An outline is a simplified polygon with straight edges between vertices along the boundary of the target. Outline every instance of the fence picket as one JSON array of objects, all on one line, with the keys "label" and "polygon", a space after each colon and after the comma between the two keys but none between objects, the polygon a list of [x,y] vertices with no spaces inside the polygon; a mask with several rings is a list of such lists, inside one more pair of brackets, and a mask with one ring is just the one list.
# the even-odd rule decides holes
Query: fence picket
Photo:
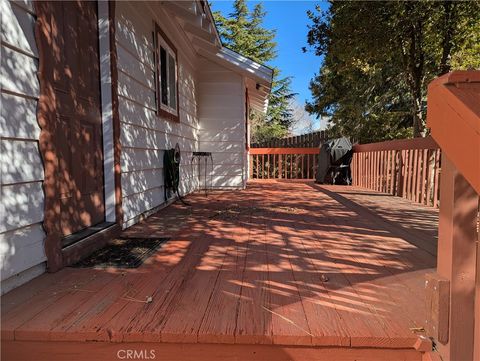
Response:
[{"label": "fence picket", "polygon": [[408,199],[415,202],[430,206],[438,207],[439,201],[439,190],[441,161],[438,146],[431,138],[412,139],[359,145],[355,145],[351,167],[353,179],[353,185],[372,190],[387,193]]}]

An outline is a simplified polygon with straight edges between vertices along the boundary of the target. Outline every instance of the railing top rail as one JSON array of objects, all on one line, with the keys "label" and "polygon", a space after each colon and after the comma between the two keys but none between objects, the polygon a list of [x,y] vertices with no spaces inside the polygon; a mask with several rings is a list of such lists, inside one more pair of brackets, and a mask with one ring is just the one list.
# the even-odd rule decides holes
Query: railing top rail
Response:
[{"label": "railing top rail", "polygon": [[431,134],[441,148],[443,153],[449,158],[458,170],[468,181],[473,188],[480,194],[480,75],[480,71],[457,71],[445,75],[431,82],[428,88],[427,125],[431,128]]},{"label": "railing top rail", "polygon": [[320,150],[317,146],[313,148],[250,148],[249,153],[252,154],[262,155],[275,154],[318,154]]},{"label": "railing top rail", "polygon": [[360,144],[354,145],[353,149],[355,153],[364,152],[378,151],[397,150],[422,149],[438,149],[439,147],[433,138],[429,136],[424,138],[402,139],[381,142],[365,144]]}]

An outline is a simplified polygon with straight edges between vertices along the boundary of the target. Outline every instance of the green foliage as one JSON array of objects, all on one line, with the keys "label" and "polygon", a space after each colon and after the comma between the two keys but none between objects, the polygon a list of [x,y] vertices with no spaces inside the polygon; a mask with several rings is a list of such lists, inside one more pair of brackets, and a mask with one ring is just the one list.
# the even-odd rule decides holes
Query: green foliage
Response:
[{"label": "green foliage", "polygon": [[[257,3],[251,12],[245,0],[236,0],[233,5],[233,11],[226,17],[217,11],[213,13],[222,41],[226,47],[243,55],[259,63],[267,63],[276,58],[277,54],[276,49],[277,45],[275,41],[276,31],[262,27],[265,13],[262,3]],[[273,77],[271,94],[269,98],[269,105],[266,116],[259,114],[252,114],[250,118],[255,120],[255,126],[252,126],[252,141],[260,139],[270,139],[286,135],[292,120],[292,110],[290,106],[290,99],[295,95],[291,90],[291,77],[280,77],[280,70],[275,67]]]},{"label": "green foliage", "polygon": [[261,27],[266,13],[263,9],[262,3],[258,3],[251,12],[249,9],[245,0],[236,0],[233,5],[234,9],[227,17],[223,16],[220,12],[216,11],[213,13],[221,39],[225,46],[259,63],[266,63],[274,59],[277,55],[276,50],[277,44],[274,40],[276,35],[276,31]]},{"label": "green foliage", "polygon": [[251,141],[253,143],[262,143],[270,141],[274,139],[278,139],[286,137],[288,134],[288,128],[286,128],[278,122],[269,122],[267,123],[256,117],[252,113],[251,120],[251,128],[252,132]]},{"label": "green foliage", "polygon": [[292,122],[293,111],[289,103],[296,94],[291,92],[291,77],[280,78],[280,69],[275,68],[273,73],[272,88],[271,94],[269,98],[269,106],[267,111],[266,122],[269,123],[277,123],[288,130]]},{"label": "green foliage", "polygon": [[455,69],[462,69],[480,66],[480,4],[473,2],[393,1],[371,2],[366,1],[346,2],[331,1],[329,11],[322,11],[318,6],[316,12],[307,13],[313,23],[309,27],[307,41],[316,54],[325,58],[319,73],[312,80],[310,86],[314,100],[305,107],[310,113],[331,116],[330,126],[333,133],[352,136],[364,142],[409,136],[419,136],[425,133],[426,91],[427,85],[434,77]]}]

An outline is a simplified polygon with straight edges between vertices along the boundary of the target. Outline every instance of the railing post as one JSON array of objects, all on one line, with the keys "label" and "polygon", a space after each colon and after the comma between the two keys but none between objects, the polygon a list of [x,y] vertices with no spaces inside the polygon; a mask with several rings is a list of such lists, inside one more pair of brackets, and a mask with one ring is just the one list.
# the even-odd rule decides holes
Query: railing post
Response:
[{"label": "railing post", "polygon": [[281,179],[282,179],[282,174],[283,170],[281,169],[283,169],[282,164],[283,155],[281,154],[279,154],[278,163],[278,178]]},{"label": "railing post", "polygon": [[398,157],[398,170],[396,174],[396,195],[400,197],[403,197],[403,193],[404,175],[404,157],[405,151],[401,150],[403,151],[397,151]]},{"label": "railing post", "polygon": [[[443,153],[442,158],[442,180],[441,187],[437,271],[439,278],[446,280],[450,283],[449,292],[443,299],[437,294],[440,304],[446,305],[449,317],[446,337],[443,342],[438,342],[437,347],[444,361],[472,361],[474,352],[474,332],[475,296],[477,244],[478,237],[477,228],[479,198],[478,194],[458,171],[450,160]],[[442,316],[442,310],[436,306],[435,310],[427,309],[427,325]],[[426,288],[432,292],[437,292],[432,288]]]},{"label": "railing post", "polygon": [[252,154],[248,154],[249,160],[249,178],[252,179],[253,179],[253,156]]}]

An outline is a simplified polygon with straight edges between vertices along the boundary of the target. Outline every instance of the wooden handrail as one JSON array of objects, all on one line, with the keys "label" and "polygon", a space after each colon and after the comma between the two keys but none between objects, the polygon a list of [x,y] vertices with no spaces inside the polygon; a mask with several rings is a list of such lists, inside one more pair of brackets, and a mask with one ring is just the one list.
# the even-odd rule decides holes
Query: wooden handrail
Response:
[{"label": "wooden handrail", "polygon": [[285,154],[319,154],[320,149],[318,148],[251,148],[249,151],[250,154]]},{"label": "wooden handrail", "polygon": [[431,82],[428,88],[427,119],[427,124],[430,128],[432,136],[455,166],[475,190],[480,195],[480,71],[459,71],[447,74]]},{"label": "wooden handrail", "polygon": [[320,149],[316,147],[311,148],[251,148],[249,151],[249,157],[250,179],[314,179],[315,176]]},{"label": "wooden handrail", "polygon": [[355,153],[363,152],[380,151],[397,150],[420,149],[437,149],[439,148],[437,144],[431,136],[423,138],[405,139],[401,139],[381,142],[365,144],[358,144],[353,147]]}]

